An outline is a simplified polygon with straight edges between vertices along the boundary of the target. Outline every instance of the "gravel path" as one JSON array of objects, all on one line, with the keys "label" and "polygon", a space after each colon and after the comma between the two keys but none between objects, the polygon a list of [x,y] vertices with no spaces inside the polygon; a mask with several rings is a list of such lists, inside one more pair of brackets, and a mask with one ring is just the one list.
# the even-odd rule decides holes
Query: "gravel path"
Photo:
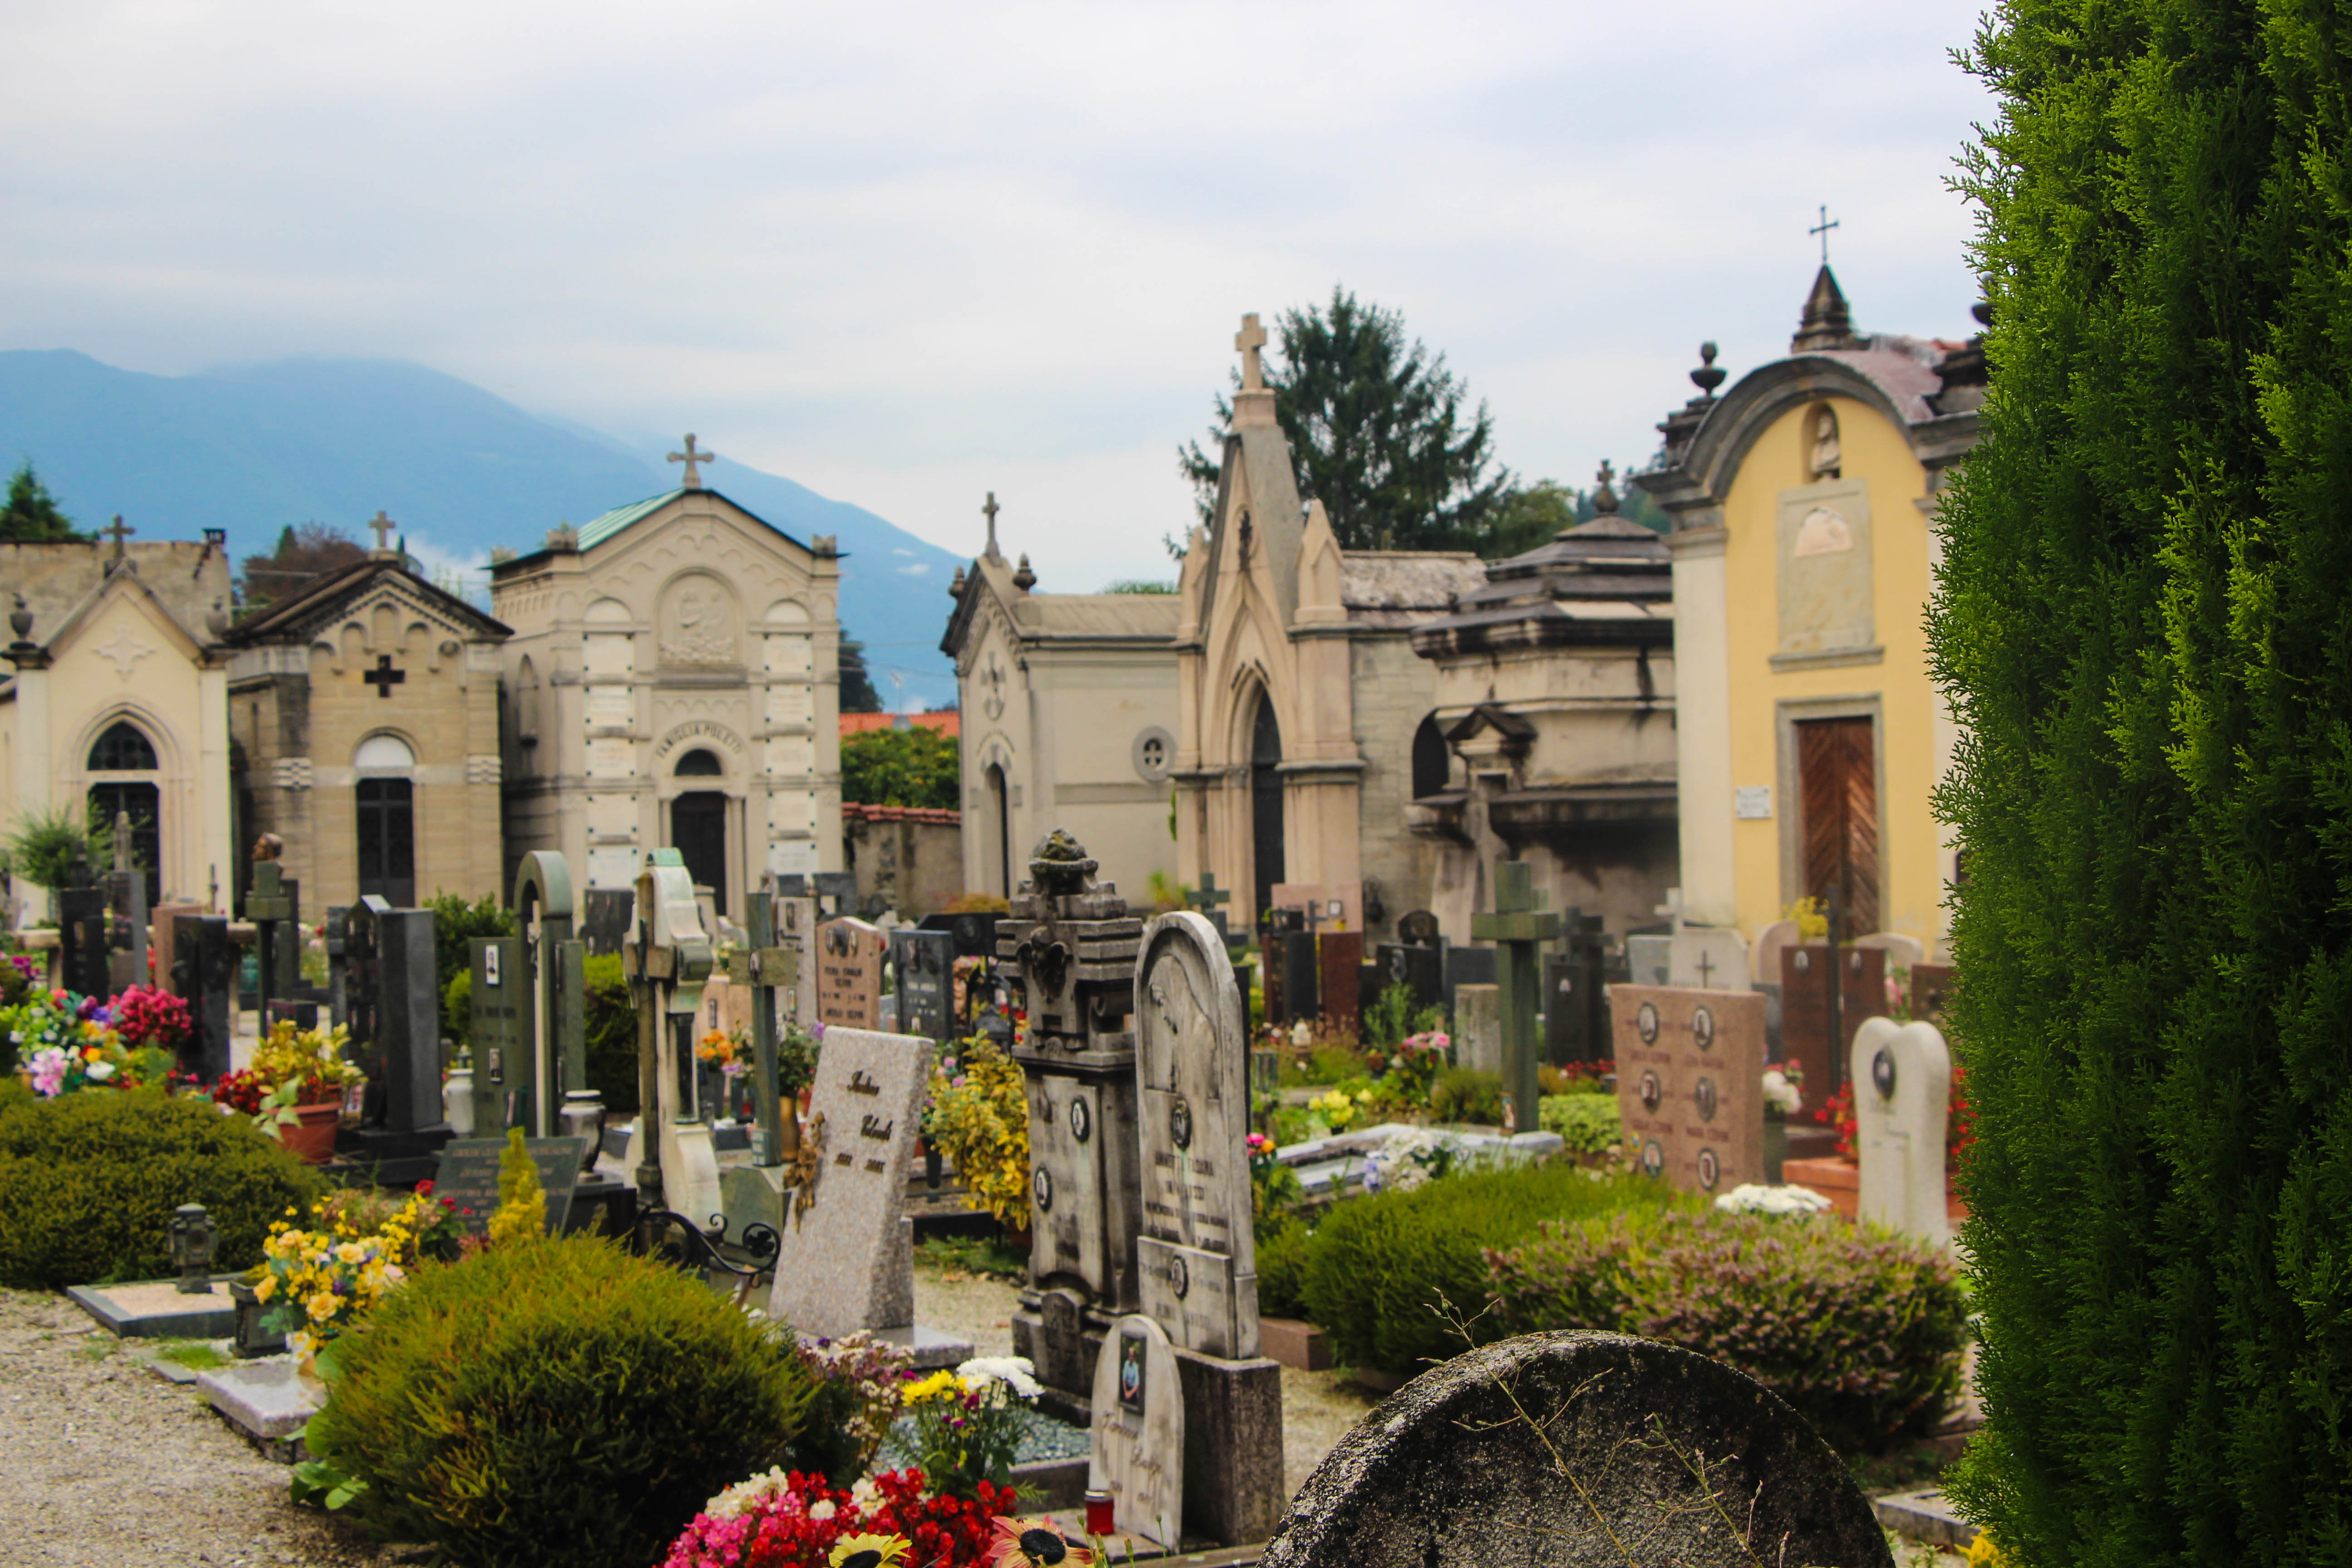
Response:
[{"label": "gravel path", "polygon": [[133,1361],[118,1341],[62,1296],[0,1290],[0,1562],[29,1568],[244,1568],[267,1564],[324,1568],[387,1568],[394,1561],[322,1517],[295,1510],[287,1501],[288,1470],[254,1452],[187,1388],[167,1384]]}]

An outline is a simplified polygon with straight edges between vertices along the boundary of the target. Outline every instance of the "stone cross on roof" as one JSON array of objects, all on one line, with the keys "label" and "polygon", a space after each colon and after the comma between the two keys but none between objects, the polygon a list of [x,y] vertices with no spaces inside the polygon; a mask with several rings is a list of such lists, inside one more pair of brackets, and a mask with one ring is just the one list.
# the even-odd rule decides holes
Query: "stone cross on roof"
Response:
[{"label": "stone cross on roof", "polygon": [[1256,313],[1248,313],[1243,319],[1243,326],[1234,338],[1234,345],[1244,355],[1243,385],[1244,391],[1259,391],[1265,389],[1260,352],[1268,340]]},{"label": "stone cross on roof", "polygon": [[100,534],[112,538],[114,542],[113,560],[122,560],[125,555],[125,540],[135,533],[135,530],[126,526],[121,515],[117,514],[113,518],[111,526],[99,531]]},{"label": "stone cross on roof", "polygon": [[994,499],[993,492],[990,490],[986,496],[986,501],[982,510],[987,519],[987,533],[986,554],[988,558],[994,559],[999,558],[995,521],[1000,509]]},{"label": "stone cross on roof", "polygon": [[698,450],[695,435],[689,431],[684,437],[685,451],[669,453],[667,460],[684,464],[682,486],[689,489],[702,489],[702,481],[698,468],[699,464],[716,460],[716,455],[706,450]]},{"label": "stone cross on roof", "polygon": [[388,550],[388,537],[396,527],[384,510],[380,508],[377,515],[364,525],[373,531],[376,537],[375,548],[379,552]]},{"label": "stone cross on roof", "polygon": [[1825,204],[1819,207],[1820,222],[1809,228],[1808,234],[1820,237],[1822,248],[1822,265],[1825,268],[1828,264],[1827,249],[1829,231],[1842,226],[1839,221],[1827,219]]}]

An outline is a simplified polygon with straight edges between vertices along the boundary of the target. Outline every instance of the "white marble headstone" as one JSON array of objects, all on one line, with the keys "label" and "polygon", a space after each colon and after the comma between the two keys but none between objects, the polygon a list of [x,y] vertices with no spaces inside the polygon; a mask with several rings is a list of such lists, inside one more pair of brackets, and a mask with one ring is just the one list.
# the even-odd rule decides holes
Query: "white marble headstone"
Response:
[{"label": "white marble headstone", "polygon": [[1499,987],[1495,984],[1461,984],[1455,987],[1454,998],[1456,1059],[1464,1067],[1499,1074],[1503,1065],[1499,1009]]},{"label": "white marble headstone", "polygon": [[1917,938],[1901,932],[1881,931],[1855,938],[1850,945],[1859,948],[1879,948],[1887,953],[1887,965],[1890,971],[1898,966],[1907,969],[1926,962],[1926,947]]},{"label": "white marble headstone", "polygon": [[1946,1247],[1951,1241],[1946,1177],[1947,1124],[1952,1064],[1947,1043],[1934,1025],[1923,1021],[1899,1026],[1883,1016],[1864,1020],[1854,1036],[1850,1066],[1856,1125],[1859,1217]]},{"label": "white marble headstone", "polygon": [[1153,1545],[1173,1550],[1182,1536],[1184,1407],[1176,1359],[1169,1337],[1152,1318],[1132,1313],[1115,1320],[1106,1334],[1095,1373],[1091,1403],[1091,1440],[1088,1489],[1109,1492],[1113,1502],[1116,1535],[1148,1539]]},{"label": "white marble headstone", "polygon": [[1248,1167],[1247,1032],[1232,964],[1213,927],[1196,912],[1181,911],[1159,916],[1145,927],[1137,960],[1135,1033],[1142,1201],[1138,1240],[1139,1287],[1144,1309],[1185,1349],[1227,1359],[1250,1359],[1260,1352],[1253,1225],[1253,1191]]},{"label": "white marble headstone", "polygon": [[932,1058],[932,1044],[925,1039],[829,1026],[823,1040],[813,1092],[811,1129],[819,1116],[824,1123],[813,1205],[785,1225],[768,1310],[804,1333],[834,1338],[860,1329],[878,1331],[909,1327],[913,1321],[911,1221],[903,1213],[912,1151]]},{"label": "white marble headstone", "polygon": [[1795,921],[1780,921],[1766,926],[1759,933],[1752,954],[1751,977],[1757,981],[1778,984],[1781,978],[1780,952],[1800,942],[1800,927]]},{"label": "white marble headstone", "polygon": [[1749,988],[1748,943],[1736,929],[1685,926],[1669,938],[1669,985],[1679,988],[1744,991]]}]

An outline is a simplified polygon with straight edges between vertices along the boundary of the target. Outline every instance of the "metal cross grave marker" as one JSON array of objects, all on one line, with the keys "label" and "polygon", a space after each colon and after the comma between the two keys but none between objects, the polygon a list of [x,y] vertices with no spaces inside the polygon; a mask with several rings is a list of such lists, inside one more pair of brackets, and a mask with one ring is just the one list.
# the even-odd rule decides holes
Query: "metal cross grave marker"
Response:
[{"label": "metal cross grave marker", "polygon": [[1532,868],[1524,861],[1504,861],[1496,867],[1496,909],[1472,917],[1472,938],[1495,943],[1504,1064],[1504,1123],[1507,1132],[1537,1131],[1538,1042],[1534,1023],[1539,980],[1539,945],[1561,935],[1562,922],[1559,913],[1543,910],[1532,886]]}]

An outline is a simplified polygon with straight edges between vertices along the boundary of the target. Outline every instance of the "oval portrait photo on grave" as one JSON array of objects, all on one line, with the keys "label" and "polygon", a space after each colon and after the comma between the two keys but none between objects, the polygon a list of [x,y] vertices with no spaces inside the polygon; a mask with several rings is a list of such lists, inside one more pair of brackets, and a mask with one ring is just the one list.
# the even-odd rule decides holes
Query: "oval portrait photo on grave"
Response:
[{"label": "oval portrait photo on grave", "polygon": [[1711,1048],[1715,1039],[1716,1026],[1712,1012],[1708,1007],[1702,1005],[1695,1008],[1692,1016],[1692,1029],[1694,1040],[1698,1048],[1704,1051]]},{"label": "oval portrait photo on grave", "polygon": [[1183,1300],[1189,1293],[1189,1268],[1182,1254],[1171,1253],[1169,1258],[1167,1275],[1171,1291],[1178,1300]]},{"label": "oval portrait photo on grave", "polygon": [[1698,1078],[1694,1092],[1694,1099],[1698,1114],[1702,1121],[1710,1121],[1714,1120],[1718,1104],[1718,1093],[1716,1083],[1710,1077]]},{"label": "oval portrait photo on grave", "polygon": [[1073,1098],[1068,1113],[1068,1126],[1074,1140],[1081,1143],[1087,1141],[1091,1129],[1091,1114],[1087,1101],[1082,1098]]},{"label": "oval portrait photo on grave", "polygon": [[1716,1152],[1711,1149],[1702,1149],[1697,1157],[1697,1173],[1701,1186],[1711,1192],[1717,1187],[1720,1175],[1720,1163]]},{"label": "oval portrait photo on grave", "polygon": [[1180,1097],[1171,1107],[1170,1116],[1171,1138],[1179,1151],[1189,1150],[1192,1138],[1192,1115],[1188,1103]]},{"label": "oval portrait photo on grave", "polygon": [[1874,1086],[1882,1099],[1891,1100],[1895,1089],[1896,1073],[1895,1061],[1890,1052],[1882,1047],[1874,1056],[1871,1070]]},{"label": "oval portrait photo on grave", "polygon": [[1655,1005],[1646,1001],[1641,1004],[1636,1016],[1636,1026],[1638,1034],[1644,1044],[1654,1044],[1660,1029],[1660,1017]]},{"label": "oval portrait photo on grave", "polygon": [[1033,1176],[1033,1198],[1035,1209],[1041,1214],[1050,1212],[1053,1202],[1053,1183],[1050,1171],[1042,1167],[1035,1171]]},{"label": "oval portrait photo on grave", "polygon": [[1663,1098],[1663,1087],[1655,1070],[1644,1070],[1640,1082],[1640,1097],[1645,1110],[1654,1113],[1657,1110]]},{"label": "oval portrait photo on grave", "polygon": [[1657,1140],[1650,1140],[1645,1142],[1642,1149],[1640,1159],[1641,1167],[1645,1174],[1654,1177],[1663,1173],[1665,1160],[1662,1145]]}]

